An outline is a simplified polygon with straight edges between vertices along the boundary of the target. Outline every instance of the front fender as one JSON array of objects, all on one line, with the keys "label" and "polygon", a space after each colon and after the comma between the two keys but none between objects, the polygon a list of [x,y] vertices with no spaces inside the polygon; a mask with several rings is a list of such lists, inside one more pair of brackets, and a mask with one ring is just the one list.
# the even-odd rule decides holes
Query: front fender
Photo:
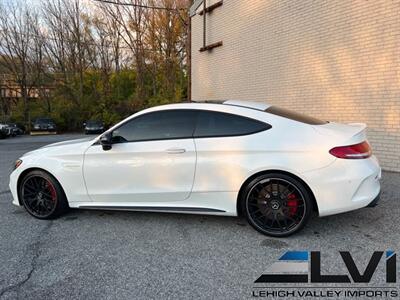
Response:
[{"label": "front fender", "polygon": [[83,171],[83,153],[87,146],[73,147],[72,146],[66,147],[65,146],[59,149],[53,148],[44,148],[39,151],[35,151],[29,155],[21,157],[23,162],[18,168],[11,173],[10,178],[10,189],[14,199],[13,203],[19,206],[18,195],[18,184],[21,178],[31,170],[35,169],[39,169],[49,173],[56,178],[61,185],[65,193],[69,203],[78,202],[85,202],[90,201],[88,196],[86,187],[84,183],[82,169]]}]

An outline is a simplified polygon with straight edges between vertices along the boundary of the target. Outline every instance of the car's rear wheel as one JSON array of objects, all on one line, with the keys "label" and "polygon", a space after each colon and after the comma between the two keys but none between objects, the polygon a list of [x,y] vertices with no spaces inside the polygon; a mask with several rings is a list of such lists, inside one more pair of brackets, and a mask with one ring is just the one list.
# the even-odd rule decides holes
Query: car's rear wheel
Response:
[{"label": "car's rear wheel", "polygon": [[297,232],[303,228],[311,216],[312,210],[312,204],[311,195],[300,181],[286,174],[274,173],[259,176],[250,182],[247,186],[243,194],[242,205],[242,210],[245,214],[249,224],[262,233],[270,236],[281,237],[288,236]]},{"label": "car's rear wheel", "polygon": [[44,171],[36,170],[30,172],[26,175],[24,177],[19,187],[19,196],[23,205],[29,214],[40,219],[51,219],[57,217],[68,209],[67,199],[61,186],[55,178]]}]

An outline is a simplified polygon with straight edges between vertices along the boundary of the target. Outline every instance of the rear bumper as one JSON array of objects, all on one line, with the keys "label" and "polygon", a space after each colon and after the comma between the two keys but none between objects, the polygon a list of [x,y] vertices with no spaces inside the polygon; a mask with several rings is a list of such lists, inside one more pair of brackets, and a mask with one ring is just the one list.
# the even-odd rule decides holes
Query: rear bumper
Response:
[{"label": "rear bumper", "polygon": [[354,160],[342,159],[338,159],[332,164],[325,168],[308,172],[303,174],[305,180],[310,186],[316,199],[320,216],[326,216],[354,210],[376,204],[379,199],[380,189],[381,169],[376,158],[373,156],[367,159],[358,159]]}]

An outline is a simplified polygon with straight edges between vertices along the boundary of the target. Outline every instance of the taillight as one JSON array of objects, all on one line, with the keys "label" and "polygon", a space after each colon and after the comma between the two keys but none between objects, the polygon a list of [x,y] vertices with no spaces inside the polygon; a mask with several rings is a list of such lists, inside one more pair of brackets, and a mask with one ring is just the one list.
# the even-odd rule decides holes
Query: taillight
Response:
[{"label": "taillight", "polygon": [[372,153],[371,148],[368,142],[364,140],[364,142],[358,144],[345,146],[336,147],[330,150],[329,153],[338,158],[347,159],[364,159],[370,157]]}]

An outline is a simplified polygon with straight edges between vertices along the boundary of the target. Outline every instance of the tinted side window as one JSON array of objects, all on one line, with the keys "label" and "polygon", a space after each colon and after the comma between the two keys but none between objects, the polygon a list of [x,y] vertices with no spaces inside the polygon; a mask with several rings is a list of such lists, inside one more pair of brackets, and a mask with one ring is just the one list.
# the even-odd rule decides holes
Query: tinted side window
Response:
[{"label": "tinted side window", "polygon": [[151,113],[148,113],[133,119],[113,131],[113,142],[124,142],[143,141],[156,140],[171,139],[190,138],[192,137],[195,125],[197,113],[195,111],[187,110],[167,110],[163,111],[159,111]]},{"label": "tinted side window", "polygon": [[203,111],[199,113],[198,121],[195,132],[195,137],[210,137],[233,136],[237,136],[250,134],[262,131],[271,128],[270,125],[259,121],[248,118],[226,113],[216,112]]},{"label": "tinted side window", "polygon": [[328,122],[309,116],[305,115],[286,109],[275,106],[272,106],[265,110],[265,111],[269,113],[283,117],[289,119],[300,122],[312,125],[320,125],[327,124]]}]

